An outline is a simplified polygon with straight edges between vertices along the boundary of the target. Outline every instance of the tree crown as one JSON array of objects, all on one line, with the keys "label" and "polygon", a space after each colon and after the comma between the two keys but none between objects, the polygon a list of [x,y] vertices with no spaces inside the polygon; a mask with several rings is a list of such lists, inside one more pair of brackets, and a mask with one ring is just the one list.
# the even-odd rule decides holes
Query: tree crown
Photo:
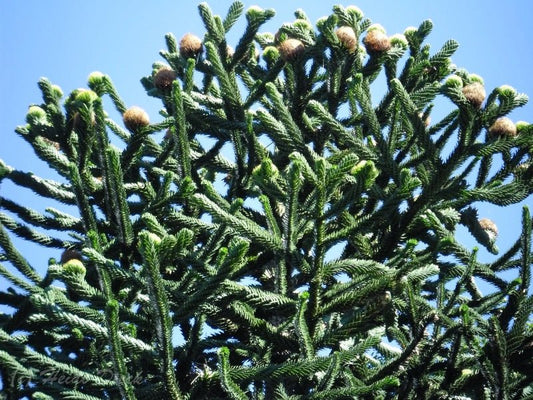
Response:
[{"label": "tree crown", "polygon": [[[40,178],[0,162],[0,178],[31,189],[42,197],[78,207],[78,216],[49,208],[44,215],[3,197],[0,204],[0,259],[11,267],[0,266],[0,273],[13,287],[0,292],[0,301],[17,311],[0,319],[0,371],[6,393],[13,398],[30,394],[37,398],[149,398],[162,395],[169,398],[339,399],[344,398],[529,398],[532,389],[531,215],[524,207],[521,232],[514,245],[489,264],[477,259],[477,249],[467,249],[456,239],[456,226],[464,225],[480,244],[496,255],[497,226],[489,219],[478,216],[477,201],[508,206],[526,199],[533,191],[533,124],[512,122],[507,114],[526,103],[528,97],[505,85],[487,92],[480,77],[450,63],[458,44],[451,39],[432,55],[425,41],[433,26],[430,20],[392,37],[355,7],[334,6],[333,13],[313,25],[300,9],[294,22],[285,24],[274,34],[259,31],[275,12],[252,6],[247,10],[237,0],[224,18],[213,14],[205,2],[198,7],[206,29],[205,36],[167,34],[163,58],[142,81],[148,94],[162,100],[160,117],[150,116],[139,107],[127,107],[107,74],[90,74],[87,87],[65,95],[45,78],[39,82],[44,103],[29,107],[26,123],[16,132],[31,144],[36,154],[62,177],[62,182]],[[42,278],[11,242],[9,231],[30,241],[64,251],[60,260],[50,259],[46,275]],[[225,36],[244,12],[247,24],[235,49],[229,48]],[[429,119],[440,98],[450,99],[453,109],[437,122]],[[371,88],[381,76],[387,84],[384,96],[375,101]],[[104,111],[102,99],[108,97],[123,121],[115,121]],[[494,293],[481,293],[479,282],[488,282],[497,289]],[[512,269],[517,273],[510,280],[499,273]],[[67,232],[68,239],[53,236],[55,231]],[[63,380],[41,373],[51,369]],[[166,132],[161,142],[154,139],[156,132]]]}]

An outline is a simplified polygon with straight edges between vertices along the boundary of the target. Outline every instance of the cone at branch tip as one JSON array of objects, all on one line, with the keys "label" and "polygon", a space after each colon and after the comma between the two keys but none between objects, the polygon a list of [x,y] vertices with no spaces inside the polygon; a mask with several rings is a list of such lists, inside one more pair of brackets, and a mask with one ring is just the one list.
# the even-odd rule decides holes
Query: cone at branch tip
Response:
[{"label": "cone at branch tip", "polygon": [[123,121],[126,128],[132,132],[134,132],[144,127],[148,126],[150,122],[148,114],[141,108],[136,106],[134,106],[125,111],[123,115]]},{"label": "cone at branch tip", "polygon": [[391,47],[391,42],[382,26],[378,24],[373,24],[375,25],[370,26],[365,37],[363,41],[367,51],[370,54],[375,54],[384,52],[388,51]]},{"label": "cone at branch tip", "polygon": [[164,91],[168,91],[171,89],[173,81],[175,80],[177,76],[176,72],[172,69],[168,67],[162,67],[154,74],[153,80],[154,86],[160,90]]},{"label": "cone at branch tip", "polygon": [[181,38],[179,45],[179,49],[180,55],[186,58],[194,58],[202,52],[202,40],[195,35],[191,33],[187,33]]},{"label": "cone at branch tip", "polygon": [[481,83],[477,82],[473,82],[463,87],[462,91],[467,100],[476,108],[480,108],[482,104],[486,97],[486,92],[484,87]]},{"label": "cone at branch tip", "polygon": [[300,57],[303,53],[305,49],[304,45],[299,39],[290,38],[285,40],[279,45],[278,49],[280,54],[284,61],[289,62],[294,61]]},{"label": "cone at branch tip", "polygon": [[354,52],[358,46],[357,37],[352,27],[346,26],[341,26],[335,31],[336,35],[343,46],[350,52]]},{"label": "cone at branch tip", "polygon": [[483,218],[479,220],[479,224],[483,231],[486,232],[492,242],[494,242],[496,238],[498,235],[498,229],[495,223],[491,220],[487,218]]},{"label": "cone at branch tip", "polygon": [[500,117],[489,127],[489,132],[492,137],[501,137],[499,138],[508,137],[515,137],[517,134],[517,130],[516,126],[512,121],[512,120],[507,117]]}]

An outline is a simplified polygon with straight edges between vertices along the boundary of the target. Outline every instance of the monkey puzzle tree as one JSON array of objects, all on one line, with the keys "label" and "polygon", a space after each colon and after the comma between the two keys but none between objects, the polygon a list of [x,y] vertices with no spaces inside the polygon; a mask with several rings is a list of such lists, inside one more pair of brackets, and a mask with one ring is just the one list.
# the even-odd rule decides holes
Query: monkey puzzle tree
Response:
[{"label": "monkey puzzle tree", "polygon": [[[39,81],[44,103],[29,107],[26,124],[15,130],[61,178],[53,181],[0,163],[0,178],[35,191],[42,200],[78,207],[76,213],[50,208],[43,214],[11,199],[0,197],[0,273],[11,285],[0,291],[0,303],[15,310],[0,316],[0,369],[4,398],[73,399],[381,399],[404,398],[431,399],[533,399],[533,343],[531,279],[531,215],[526,207],[515,244],[489,263],[478,260],[477,249],[468,249],[456,239],[456,228],[462,224],[488,250],[497,255],[495,223],[477,215],[477,202],[508,206],[526,199],[533,190],[533,125],[513,122],[505,115],[527,102],[527,97],[504,85],[486,95],[482,78],[454,66],[449,59],[459,44],[450,40],[432,55],[424,42],[432,27],[430,20],[392,37],[355,7],[337,7],[313,26],[301,9],[274,34],[259,31],[275,12],[251,6],[245,13],[247,25],[234,49],[228,46],[226,34],[245,10],[241,2],[233,2],[225,19],[212,14],[206,3],[198,7],[207,31],[202,39],[189,33],[178,42],[172,34],[166,35],[167,49],[142,83],[149,95],[160,99],[163,107],[155,124],[140,107],[126,107],[107,75],[91,73],[87,89],[79,89],[66,96],[46,79]],[[46,276],[41,276],[12,243],[13,234],[62,254],[60,260],[50,259]],[[429,118],[442,97],[451,100],[449,114],[431,123]],[[123,118],[115,122],[102,107],[107,98]],[[381,80],[387,83],[385,92],[379,100],[372,88]],[[482,294],[481,281],[496,289]]]}]

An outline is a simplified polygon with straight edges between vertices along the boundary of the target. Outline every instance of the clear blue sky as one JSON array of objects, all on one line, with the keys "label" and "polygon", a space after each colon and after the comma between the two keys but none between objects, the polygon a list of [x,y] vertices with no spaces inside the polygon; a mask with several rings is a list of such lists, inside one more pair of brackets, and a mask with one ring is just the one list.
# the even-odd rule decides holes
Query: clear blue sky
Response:
[{"label": "clear blue sky", "polygon": [[[93,71],[98,70],[110,75],[127,106],[139,105],[148,111],[153,121],[157,121],[160,102],[146,95],[139,81],[141,77],[150,74],[152,61],[162,61],[157,52],[165,47],[164,34],[172,31],[178,39],[187,31],[202,36],[205,32],[194,1],[86,1],[74,1],[0,0],[0,157],[9,165],[47,177],[53,177],[33,155],[30,146],[14,133],[14,127],[24,123],[28,104],[42,102],[36,82],[43,75],[62,88],[65,94],[78,87],[86,87],[87,76]],[[264,8],[275,8],[277,16],[262,29],[274,33],[282,23],[292,21],[294,9],[303,8],[313,22],[324,15],[330,15],[333,4],[358,5],[372,21],[383,25],[389,34],[402,33],[407,26],[418,26],[424,19],[432,19],[435,28],[428,39],[434,53],[448,39],[453,38],[461,44],[453,59],[455,64],[483,77],[488,91],[497,86],[508,84],[533,97],[533,44],[531,40],[531,20],[533,4],[530,0],[496,1],[491,0],[431,1],[364,0],[352,4],[328,0],[314,1],[245,1],[246,8],[256,4]],[[497,244],[503,252],[519,235],[521,206],[504,209],[480,205],[480,216],[494,219],[501,233]],[[47,206],[25,191],[17,190],[7,181],[0,186],[1,194],[41,211]],[[60,252],[31,251],[24,246],[25,255],[43,272],[49,256],[59,257]],[[514,120],[533,121],[533,102],[509,115]],[[225,15],[231,1],[210,1],[214,13]],[[229,42],[234,46],[244,24],[244,17],[233,29]],[[466,233],[463,240],[469,245],[475,244]],[[524,202],[533,205],[531,198]]]}]

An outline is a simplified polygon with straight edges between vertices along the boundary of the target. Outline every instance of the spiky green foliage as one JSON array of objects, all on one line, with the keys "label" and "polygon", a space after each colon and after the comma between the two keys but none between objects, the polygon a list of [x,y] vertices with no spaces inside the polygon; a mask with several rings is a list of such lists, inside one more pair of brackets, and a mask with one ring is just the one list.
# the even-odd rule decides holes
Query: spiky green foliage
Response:
[{"label": "spiky green foliage", "polygon": [[[33,190],[43,201],[56,201],[79,209],[71,214],[50,208],[44,215],[10,199],[0,198],[0,273],[11,286],[0,291],[0,303],[16,310],[0,317],[0,370],[5,398],[106,399],[396,399],[527,399],[533,394],[533,340],[531,280],[531,215],[526,207],[515,245],[490,263],[479,261],[476,249],[467,249],[456,240],[456,227],[462,223],[487,250],[498,253],[493,231],[479,221],[475,204],[480,201],[506,206],[525,200],[533,190],[533,125],[522,124],[515,137],[488,133],[494,121],[526,103],[526,96],[504,87],[493,90],[482,107],[467,98],[461,87],[480,79],[452,65],[450,58],[459,45],[449,40],[433,55],[424,43],[433,26],[429,20],[391,39],[382,52],[344,46],[334,32],[339,26],[351,26],[360,44],[371,24],[356,7],[337,7],[314,28],[300,9],[295,22],[283,25],[275,35],[259,31],[275,12],[252,7],[246,11],[247,25],[233,53],[228,50],[226,35],[245,9],[236,1],[224,18],[213,15],[205,3],[198,8],[206,28],[202,53],[185,60],[172,33],[167,35],[168,50],[160,53],[177,77],[170,88],[156,89],[152,78],[163,63],[154,63],[154,74],[141,79],[149,95],[159,98],[163,105],[159,122],[129,121],[129,131],[103,111],[102,99],[108,96],[122,116],[127,108],[107,75],[92,73],[87,91],[74,91],[63,103],[61,91],[44,78],[39,82],[44,102],[29,109],[27,123],[16,130],[61,177],[60,181],[45,179],[0,163],[0,178]],[[81,252],[76,261],[51,259],[43,277],[12,244],[13,234],[52,250],[70,248]],[[276,46],[288,38],[298,39],[305,49],[282,59]],[[428,118],[443,96],[455,105],[445,117],[430,124]],[[378,100],[371,88],[380,79],[387,83],[385,93]],[[482,294],[480,282],[492,285],[495,291]],[[57,231],[71,234],[54,238]]]}]

